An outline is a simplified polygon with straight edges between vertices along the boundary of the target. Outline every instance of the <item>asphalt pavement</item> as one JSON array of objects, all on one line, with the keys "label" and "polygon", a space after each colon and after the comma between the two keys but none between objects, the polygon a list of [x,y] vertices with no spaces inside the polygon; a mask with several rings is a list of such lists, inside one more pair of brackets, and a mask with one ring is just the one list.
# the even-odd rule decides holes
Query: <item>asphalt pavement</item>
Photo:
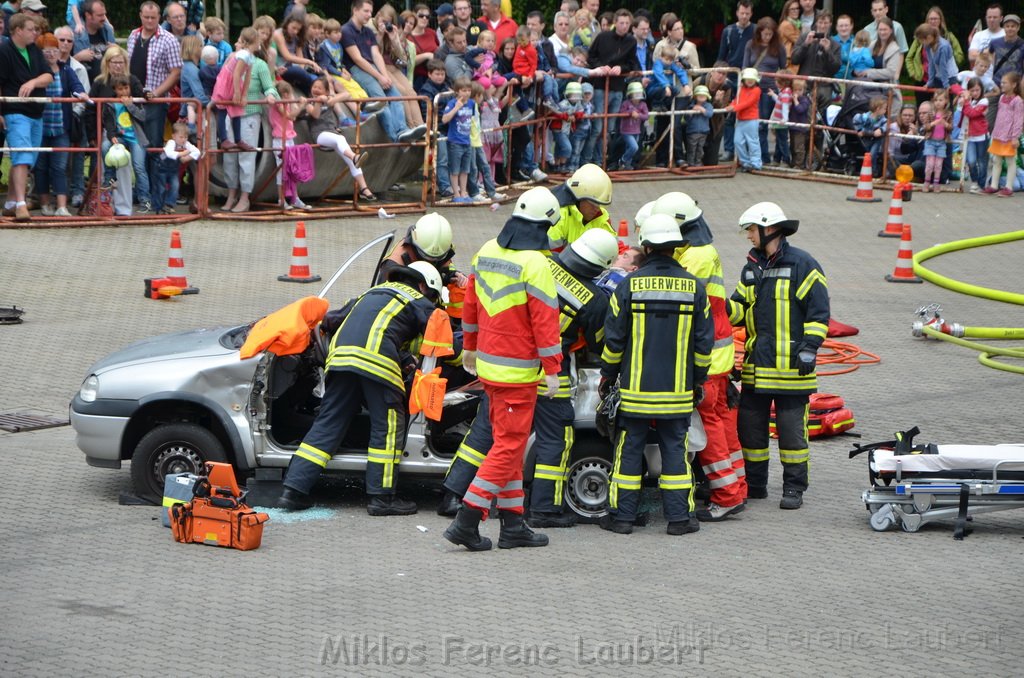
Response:
[{"label": "asphalt pavement", "polygon": [[[699,200],[713,228],[731,292],[748,246],[735,220],[753,202],[773,199],[802,224],[791,242],[816,256],[828,276],[834,318],[861,329],[851,341],[882,359],[843,376],[822,377],[822,390],[843,395],[856,417],[857,435],[812,442],[811,486],[800,511],[780,511],[781,472],[774,449],[768,500],[753,500],[743,515],[684,537],[668,537],[662,517],[626,537],[590,526],[549,531],[548,548],[470,554],[442,539],[448,521],[435,515],[436,486],[409,487],[421,510],[415,517],[369,518],[357,485],[332,483],[318,490],[319,507],[301,517],[274,511],[259,551],[246,552],[174,543],[154,507],[118,505],[118,495],[131,489],[129,471],[88,468],[68,426],[0,435],[4,482],[0,510],[0,675],[591,675],[1017,675],[1024,657],[1019,578],[1024,512],[979,515],[967,540],[953,541],[951,520],[912,533],[871,531],[860,495],[867,486],[866,460],[846,458],[852,443],[886,439],[916,424],[928,442],[1024,443],[1020,428],[1022,377],[981,367],[973,351],[910,337],[916,308],[940,302],[948,319],[971,325],[1024,327],[1022,309],[966,297],[933,286],[885,283],[896,263],[898,240],[875,237],[887,220],[888,194],[877,204],[848,203],[852,187],[743,175],[732,179],[617,183],[611,213],[615,223],[667,190],[686,190]],[[143,279],[165,273],[170,227],[0,231],[0,304],[25,308],[24,325],[0,326],[0,413],[26,411],[61,417],[93,361],[136,339],[182,329],[248,322],[320,287],[277,282],[289,267],[294,223],[194,222],[180,227],[187,275],[200,294],[162,302],[143,298]],[[914,247],[1020,228],[1019,198],[916,194],[903,210],[913,227]],[[326,279],[356,246],[387,229],[404,229],[415,217],[307,221],[311,268]],[[1021,243],[964,251],[932,261],[938,272],[981,285],[1020,291]],[[495,233],[512,208],[443,209],[455,228],[458,265]],[[359,266],[341,281],[346,294],[357,293],[369,283],[369,267]],[[498,524],[487,522],[483,531],[494,538]]]}]

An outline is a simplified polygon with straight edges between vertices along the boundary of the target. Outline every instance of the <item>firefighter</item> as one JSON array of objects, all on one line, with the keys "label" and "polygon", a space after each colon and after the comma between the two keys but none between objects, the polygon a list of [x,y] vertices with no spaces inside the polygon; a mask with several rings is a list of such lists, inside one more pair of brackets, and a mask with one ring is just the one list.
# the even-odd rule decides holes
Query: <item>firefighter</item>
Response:
[{"label": "firefighter", "polygon": [[830,313],[827,280],[818,262],[806,252],[789,245],[787,238],[797,232],[799,221],[787,218],[778,204],[761,201],[741,214],[739,225],[753,245],[728,306],[730,321],[734,326],[744,322],[747,334],[741,375],[742,385],[738,416],[738,431],[746,468],[749,498],[767,498],[770,411],[774,401],[780,456],[783,468],[783,496],[779,506],[783,509],[800,509],[808,482],[809,453],[807,439],[807,422],[809,395],[816,391],[816,353],[826,337]]},{"label": "firefighter", "polygon": [[372,516],[416,514],[416,503],[396,497],[397,468],[403,452],[407,411],[403,364],[409,357],[408,345],[421,337],[432,312],[439,302],[442,288],[440,274],[432,264],[418,261],[391,269],[387,282],[374,286],[354,301],[332,338],[326,363],[325,389],[319,412],[312,427],[291,459],[285,478],[280,504],[290,510],[303,510],[313,505],[309,494],[318,477],[344,438],[350,423],[365,402],[371,419],[366,471],[366,490],[370,497],[366,511]]},{"label": "firefighter", "polygon": [[462,505],[444,537],[473,551],[490,550],[492,542],[479,534],[479,525],[496,499],[501,521],[498,548],[547,546],[547,536],[533,533],[523,520],[524,500],[522,477],[523,458],[538,395],[538,382],[545,381],[544,396],[550,398],[558,392],[562,350],[559,338],[557,291],[551,269],[543,252],[547,245],[547,230],[560,219],[558,200],[547,188],[537,186],[518,197],[513,213],[496,238],[484,244],[474,258],[463,316],[464,343],[463,366],[471,373],[478,374],[487,396],[489,418],[494,440],[463,498]]},{"label": "firefighter", "polygon": [[742,453],[738,447],[731,449],[728,425],[732,421],[727,401],[727,389],[734,364],[734,351],[732,331],[727,310],[723,272],[719,254],[712,243],[713,237],[701,210],[690,196],[681,192],[669,192],[660,197],[652,207],[652,214],[666,214],[674,218],[681,229],[685,244],[675,250],[675,259],[704,286],[709,302],[714,329],[714,343],[708,377],[704,384],[704,398],[697,406],[707,437],[706,447],[695,454],[710,491],[710,504],[696,512],[700,521],[719,521],[743,511],[746,488]]},{"label": "firefighter", "polygon": [[608,231],[611,235],[616,235],[616,231],[610,223],[608,212],[603,206],[610,204],[612,199],[612,182],[604,170],[594,164],[585,164],[578,169],[562,184],[552,191],[558,199],[561,210],[561,219],[548,230],[548,249],[559,251],[578,238],[587,230],[598,228]]},{"label": "firefighter", "polygon": [[669,535],[682,535],[700,530],[691,494],[692,480],[686,455],[686,438],[693,406],[700,401],[712,351],[714,328],[704,287],[673,258],[674,250],[685,242],[675,218],[662,214],[652,214],[640,227],[640,242],[647,256],[643,265],[617,286],[607,315],[599,394],[606,398],[618,378],[621,400],[617,421],[618,431],[609,497],[611,512],[601,519],[601,528],[621,534],[631,534],[637,516],[643,470],[644,452],[650,429],[654,429],[661,450],[662,468],[659,480]]},{"label": "firefighter", "polygon": [[[528,521],[531,527],[571,527],[576,523],[575,515],[563,514],[562,507],[565,474],[574,439],[575,412],[570,397],[575,384],[576,352],[585,347],[595,355],[599,355],[603,344],[603,325],[608,306],[607,297],[593,281],[614,259],[619,249],[615,237],[600,229],[590,229],[562,252],[549,259],[557,290],[562,351],[562,368],[559,374],[559,393],[553,398],[539,398],[534,413],[533,426],[535,437],[533,448],[535,465],[531,495],[531,509]],[[445,494],[438,508],[438,515],[455,516],[459,506],[459,498],[464,495],[492,444],[486,393],[480,401],[476,417],[450,465],[444,484]]]}]

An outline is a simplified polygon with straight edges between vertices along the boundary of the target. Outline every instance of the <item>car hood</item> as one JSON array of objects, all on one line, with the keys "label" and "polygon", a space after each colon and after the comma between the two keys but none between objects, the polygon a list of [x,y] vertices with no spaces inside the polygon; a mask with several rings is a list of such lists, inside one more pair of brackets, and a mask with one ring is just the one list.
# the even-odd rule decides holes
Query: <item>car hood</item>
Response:
[{"label": "car hood", "polygon": [[157,361],[210,356],[237,353],[240,343],[235,343],[234,338],[244,327],[227,327],[205,328],[167,334],[140,340],[108,355],[96,362],[90,369],[90,374],[99,374],[110,369],[121,368],[141,363],[152,363]]}]

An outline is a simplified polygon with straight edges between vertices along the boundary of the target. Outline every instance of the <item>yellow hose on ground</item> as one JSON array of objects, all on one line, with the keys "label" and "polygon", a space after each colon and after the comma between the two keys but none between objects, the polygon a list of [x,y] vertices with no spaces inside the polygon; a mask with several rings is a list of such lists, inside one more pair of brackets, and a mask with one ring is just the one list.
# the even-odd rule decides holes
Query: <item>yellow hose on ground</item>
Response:
[{"label": "yellow hose on ground", "polygon": [[952,336],[926,326],[922,329],[922,333],[933,338],[952,343],[981,352],[978,358],[979,362],[988,367],[1018,374],[1024,374],[1024,366],[1011,365],[994,360],[994,356],[999,356],[1024,359],[1024,348],[1012,348],[1006,349],[983,344]]}]

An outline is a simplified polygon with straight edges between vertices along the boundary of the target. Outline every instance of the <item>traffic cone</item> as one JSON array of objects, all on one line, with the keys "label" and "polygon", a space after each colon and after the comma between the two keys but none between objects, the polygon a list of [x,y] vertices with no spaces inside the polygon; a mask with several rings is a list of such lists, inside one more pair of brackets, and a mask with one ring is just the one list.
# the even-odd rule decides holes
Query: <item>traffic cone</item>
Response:
[{"label": "traffic cone", "polygon": [[878,237],[902,237],[904,221],[903,220],[903,186],[897,183],[893,191],[886,225],[884,229],[878,232]]},{"label": "traffic cone", "polygon": [[181,289],[180,295],[199,294],[199,289],[188,285],[181,249],[181,235],[179,230],[172,230],[166,277],[170,285]]},{"label": "traffic cone", "polygon": [[911,225],[905,223],[902,228],[902,234],[897,261],[894,271],[891,275],[886,275],[885,279],[889,282],[914,283],[923,283],[922,279],[916,276],[913,271],[912,262],[913,258]]},{"label": "traffic cone", "polygon": [[289,274],[277,276],[279,281],[301,283],[310,283],[320,281],[321,277],[317,275],[311,275],[308,259],[308,252],[306,244],[306,236],[305,225],[303,221],[297,221],[296,226]]},{"label": "traffic cone", "polygon": [[629,245],[627,241],[629,234],[629,229],[628,220],[622,219],[619,223],[617,235],[619,252],[621,254],[629,249]]},{"label": "traffic cone", "polygon": [[870,153],[865,153],[860,175],[855,196],[851,197],[847,197],[847,201],[864,202],[880,202],[879,198],[874,197],[873,193],[872,174],[872,166]]}]

